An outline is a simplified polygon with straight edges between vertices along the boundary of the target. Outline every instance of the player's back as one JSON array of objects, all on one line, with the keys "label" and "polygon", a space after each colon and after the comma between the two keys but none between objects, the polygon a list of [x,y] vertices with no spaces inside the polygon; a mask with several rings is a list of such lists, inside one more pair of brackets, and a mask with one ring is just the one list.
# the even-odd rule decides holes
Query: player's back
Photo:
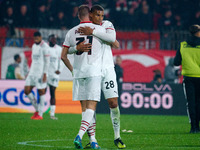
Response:
[{"label": "player's back", "polygon": [[88,26],[95,29],[100,30],[105,33],[105,29],[103,27],[93,24],[90,22],[82,22],[77,26],[76,26],[73,28],[67,33],[65,41],[63,45],[67,47],[72,47],[84,41],[87,41],[84,43],[90,43],[93,45],[92,46],[89,52],[78,52],[75,54],[74,55],[74,62],[73,66],[74,78],[83,78],[95,76],[99,76],[101,75],[101,71],[102,57],[101,59],[102,53],[102,41],[96,37],[92,36],[88,36],[82,35],[78,32],[78,28],[84,26]]},{"label": "player's back", "polygon": [[44,59],[45,55],[48,55],[48,51],[49,47],[48,44],[43,41],[41,41],[41,43],[37,45],[38,44],[33,44],[32,49],[32,60],[31,67],[29,73],[29,75],[41,77],[43,73],[44,67]]},{"label": "player's back", "polygon": [[[104,41],[102,55],[103,59],[102,66],[103,69],[111,67],[114,67],[113,57],[112,52],[111,45],[109,43],[105,42]],[[107,30],[110,30],[111,32],[115,32],[111,34],[116,34],[115,31],[113,24],[109,21],[105,20],[103,21],[101,26]]]}]

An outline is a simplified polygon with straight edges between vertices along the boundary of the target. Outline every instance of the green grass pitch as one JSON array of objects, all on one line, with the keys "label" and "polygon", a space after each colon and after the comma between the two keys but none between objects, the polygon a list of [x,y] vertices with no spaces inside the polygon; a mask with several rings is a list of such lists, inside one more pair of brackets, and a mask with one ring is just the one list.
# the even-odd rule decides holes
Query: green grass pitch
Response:
[{"label": "green grass pitch", "polygon": [[[33,114],[25,113],[0,113],[0,150],[59,150],[74,149],[73,141],[78,132],[80,125],[81,115],[75,114],[57,114],[58,120],[52,120],[49,118],[49,114],[44,114],[44,120],[31,120],[30,118]],[[142,115],[121,115],[121,130],[130,130],[134,131],[130,133],[126,132],[121,132],[121,136],[123,140],[126,145],[128,150],[181,150],[185,149],[190,150],[200,150],[200,134],[189,134],[190,127],[187,116],[164,116]],[[97,140],[102,149],[116,149],[113,140],[113,131],[109,114],[97,114],[97,121],[96,136]],[[82,140],[83,146],[88,143],[88,138],[86,133]]]}]

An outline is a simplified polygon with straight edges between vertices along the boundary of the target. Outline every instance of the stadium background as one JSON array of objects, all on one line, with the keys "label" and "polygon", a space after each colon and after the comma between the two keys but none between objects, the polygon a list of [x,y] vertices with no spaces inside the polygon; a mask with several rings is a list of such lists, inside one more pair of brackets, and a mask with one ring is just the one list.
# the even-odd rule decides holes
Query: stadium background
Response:
[{"label": "stadium background", "polygon": [[[90,6],[94,4],[101,4],[105,9],[105,18],[113,22],[117,32],[117,39],[120,43],[120,49],[113,49],[113,56],[119,55],[123,58],[122,67],[124,70],[124,88],[119,101],[122,113],[135,114],[162,114],[185,115],[185,101],[181,84],[171,84],[165,83],[160,86],[156,86],[150,83],[153,78],[153,70],[160,69],[163,76],[165,66],[166,66],[170,57],[174,57],[180,41],[186,40],[189,35],[187,29],[192,24],[200,24],[200,2],[196,0],[166,0],[79,0],[75,1],[71,0],[42,0],[38,1],[30,0],[0,0],[0,52],[0,112],[31,112],[33,111],[27,98],[23,93],[24,81],[11,81],[5,80],[5,75],[8,64],[13,63],[13,57],[16,53],[20,54],[23,60],[21,65],[25,77],[31,64],[31,47],[33,43],[33,33],[38,30],[42,33],[44,40],[47,41],[49,35],[53,33],[58,36],[58,44],[61,45],[68,30],[79,23],[77,16],[77,9],[80,4],[87,4]],[[71,92],[72,84],[72,78],[70,72],[65,68],[61,75],[61,81],[56,93],[57,101],[57,113],[81,113],[79,104],[71,101],[72,96]],[[109,111],[102,108],[105,104],[103,99],[96,110],[101,113],[106,113]],[[48,100],[49,96],[47,91],[47,102],[45,110],[48,112]],[[72,62],[74,57],[69,56]],[[151,92],[147,92],[148,89],[152,89]],[[128,83],[130,88],[126,88]]]}]

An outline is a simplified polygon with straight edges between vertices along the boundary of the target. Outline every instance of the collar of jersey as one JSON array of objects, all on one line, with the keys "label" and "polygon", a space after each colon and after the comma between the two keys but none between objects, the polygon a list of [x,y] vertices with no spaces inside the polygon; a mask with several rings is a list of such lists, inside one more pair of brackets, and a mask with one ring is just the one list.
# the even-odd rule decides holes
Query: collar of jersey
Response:
[{"label": "collar of jersey", "polygon": [[80,22],[80,24],[85,23],[93,23],[90,21],[82,21],[84,22]]}]

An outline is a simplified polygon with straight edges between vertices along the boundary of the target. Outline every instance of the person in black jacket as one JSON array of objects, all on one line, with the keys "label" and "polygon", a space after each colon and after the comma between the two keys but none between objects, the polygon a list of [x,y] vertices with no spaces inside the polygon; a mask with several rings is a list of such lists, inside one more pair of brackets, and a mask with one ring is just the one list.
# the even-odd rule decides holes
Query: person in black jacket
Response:
[{"label": "person in black jacket", "polygon": [[182,65],[182,75],[184,76],[183,85],[184,90],[187,101],[187,108],[188,110],[191,127],[190,133],[198,133],[200,132],[199,128],[200,114],[200,26],[198,25],[191,25],[189,29],[191,36],[187,41],[181,42],[180,48],[177,52],[174,61],[174,65],[177,66]]},{"label": "person in black jacket", "polygon": [[116,55],[115,69],[116,74],[116,78],[118,86],[118,92],[120,96],[121,93],[123,79],[123,68],[121,67],[122,59],[119,55],[117,57]]}]

